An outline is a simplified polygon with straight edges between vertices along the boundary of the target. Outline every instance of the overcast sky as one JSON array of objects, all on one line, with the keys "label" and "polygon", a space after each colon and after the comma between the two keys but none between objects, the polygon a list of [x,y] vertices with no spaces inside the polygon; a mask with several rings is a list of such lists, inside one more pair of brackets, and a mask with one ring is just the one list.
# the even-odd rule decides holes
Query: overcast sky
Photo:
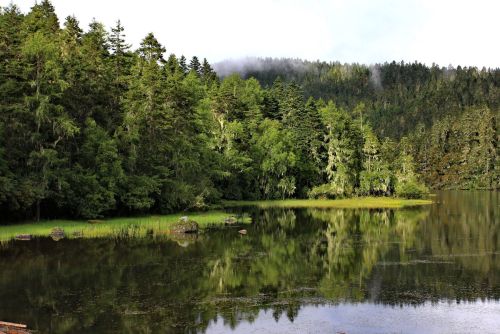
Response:
[{"label": "overcast sky", "polygon": [[[128,42],[136,46],[148,32],[154,32],[160,42],[166,46],[167,52],[180,55],[205,57],[212,62],[249,56],[302,58],[312,60],[370,63],[397,60],[412,61],[417,60],[429,64],[436,63],[442,66],[457,65],[500,67],[500,0],[494,0],[270,0],[140,0],[52,0],[60,19],[73,14],[80,20],[82,27],[86,27],[93,17],[110,27],[120,18],[125,27]],[[13,0],[25,13],[34,4],[35,0]],[[9,1],[0,0],[0,4]]]}]

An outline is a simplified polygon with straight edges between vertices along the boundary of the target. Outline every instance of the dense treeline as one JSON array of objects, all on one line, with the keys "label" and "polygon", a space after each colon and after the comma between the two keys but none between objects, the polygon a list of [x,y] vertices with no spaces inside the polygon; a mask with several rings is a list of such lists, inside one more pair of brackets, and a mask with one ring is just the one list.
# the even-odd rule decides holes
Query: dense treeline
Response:
[{"label": "dense treeline", "polygon": [[334,101],[337,105],[352,111],[363,112],[365,121],[370,123],[377,135],[399,140],[406,136],[403,142],[415,159],[417,171],[425,177],[427,183],[435,187],[474,189],[478,188],[495,189],[500,187],[498,153],[498,124],[500,105],[500,69],[478,69],[474,67],[439,67],[435,65],[429,67],[417,62],[413,63],[393,62],[368,66],[364,65],[304,61],[296,59],[249,58],[238,62],[228,61],[216,64],[215,68],[223,75],[236,71],[244,76],[257,78],[264,87],[272,87],[275,80],[294,81],[302,87],[306,96]]},{"label": "dense treeline", "polygon": [[[108,33],[101,23],[93,21],[85,32],[74,17],[67,17],[61,27],[51,2],[44,0],[24,15],[13,4],[0,10],[0,208],[3,219],[66,216],[90,217],[147,212],[167,212],[203,207],[220,199],[243,199],[301,197],[340,197],[358,194],[418,196],[427,190],[419,182],[413,157],[422,154],[405,139],[400,142],[377,137],[368,121],[371,109],[362,102],[352,106],[343,102],[306,99],[301,86],[277,79],[267,90],[255,79],[232,75],[220,80],[208,62],[194,57],[189,61],[183,56],[169,55],[151,32],[134,52],[126,42],[124,28],[119,21]],[[497,160],[495,155],[486,168],[491,185]],[[486,129],[477,136],[491,135],[490,123],[485,123]],[[483,152],[475,143],[471,142],[471,152]],[[496,154],[496,140],[489,149]]]},{"label": "dense treeline", "polygon": [[474,67],[440,67],[436,65],[429,67],[420,63],[399,63],[393,62],[368,66],[360,64],[342,64],[338,62],[306,61],[297,59],[249,58],[241,61],[228,61],[215,64],[216,70],[222,75],[234,72],[241,73],[245,78],[254,77],[265,87],[270,87],[277,78],[287,81],[294,81],[302,87],[306,96],[328,100],[334,100],[338,105],[351,109],[361,102],[365,104],[368,112],[366,116],[379,135],[400,138],[413,130],[418,123],[427,127],[447,115],[454,115],[467,108],[475,106],[486,106],[492,110],[498,110],[500,106],[500,69],[478,69]]}]

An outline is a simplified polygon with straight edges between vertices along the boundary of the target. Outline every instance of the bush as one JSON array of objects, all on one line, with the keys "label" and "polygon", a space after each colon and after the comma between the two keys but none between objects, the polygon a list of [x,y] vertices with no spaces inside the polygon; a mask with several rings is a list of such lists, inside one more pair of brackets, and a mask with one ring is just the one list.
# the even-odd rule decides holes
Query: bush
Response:
[{"label": "bush", "polygon": [[407,181],[399,183],[396,187],[396,196],[409,199],[415,199],[422,198],[429,193],[429,191],[426,186],[416,181]]},{"label": "bush", "polygon": [[317,186],[311,189],[308,194],[309,198],[320,199],[333,199],[337,197],[338,197],[338,190],[336,186],[330,183],[329,183],[318,186]]},{"label": "bush", "polygon": [[388,170],[382,171],[372,171],[374,172],[362,171],[360,174],[360,185],[358,189],[358,194],[361,195],[387,196],[391,194],[393,190],[394,177]]}]

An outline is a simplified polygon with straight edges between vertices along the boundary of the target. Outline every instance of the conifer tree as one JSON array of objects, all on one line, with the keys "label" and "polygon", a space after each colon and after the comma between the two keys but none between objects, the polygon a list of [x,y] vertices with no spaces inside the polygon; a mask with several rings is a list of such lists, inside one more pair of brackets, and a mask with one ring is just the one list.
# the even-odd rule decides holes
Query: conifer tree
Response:
[{"label": "conifer tree", "polygon": [[179,63],[177,57],[176,58],[175,54],[170,54],[166,62],[165,67],[165,68],[169,75],[170,74],[174,74],[182,71],[181,66],[180,68]]},{"label": "conifer tree", "polygon": [[122,25],[120,20],[118,20],[115,27],[111,28],[111,34],[109,35],[109,39],[110,47],[114,55],[118,57],[122,56],[126,54],[130,48],[130,45],[126,43],[124,31],[126,29]]},{"label": "conifer tree", "polygon": [[199,76],[201,76],[201,65],[198,58],[199,57],[193,56],[190,62],[189,66],[189,70]]},{"label": "conifer tree", "polygon": [[114,65],[115,77],[118,79],[127,74],[128,60],[130,58],[129,51],[131,46],[126,43],[124,31],[125,30],[122,25],[120,20],[118,20],[115,27],[111,28],[111,33],[108,38],[109,38],[109,46],[112,53],[112,61]]},{"label": "conifer tree", "polygon": [[155,61],[162,63],[166,63],[162,55],[167,51],[158,41],[155,37],[153,33],[149,33],[143,40],[138,50],[139,55],[148,62]]},{"label": "conifer tree", "polygon": [[57,45],[42,31],[38,31],[27,38],[23,46],[22,53],[28,65],[26,74],[28,79],[33,82],[32,87],[27,94],[26,102],[29,116],[27,126],[30,130],[29,158],[28,163],[33,171],[33,175],[37,181],[37,188],[35,208],[36,212],[35,216],[38,221],[40,218],[41,202],[50,196],[51,189],[55,182],[60,182],[59,173],[64,157],[59,150],[66,138],[74,136],[79,130],[57,99],[62,94],[66,87],[62,74],[60,54]]},{"label": "conifer tree", "polygon": [[53,6],[49,0],[42,0],[41,4],[35,4],[31,9],[31,10],[24,20],[25,28],[26,33],[34,33],[40,31],[45,34],[52,34],[58,32],[60,28],[59,25],[59,21]]},{"label": "conifer tree", "polygon": [[204,58],[201,67],[201,74],[202,82],[208,85],[209,85],[214,82],[217,78],[216,74],[211,66],[208,62],[206,58]]},{"label": "conifer tree", "polygon": [[187,74],[189,70],[189,68],[187,64],[187,61],[184,55],[182,55],[179,60],[179,66],[181,67],[183,74]]}]

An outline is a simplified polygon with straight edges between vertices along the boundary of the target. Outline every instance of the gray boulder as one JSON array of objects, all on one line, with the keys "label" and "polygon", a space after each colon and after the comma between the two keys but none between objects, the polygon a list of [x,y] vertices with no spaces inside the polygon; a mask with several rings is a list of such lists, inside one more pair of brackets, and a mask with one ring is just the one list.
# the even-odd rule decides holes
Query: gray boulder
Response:
[{"label": "gray boulder", "polygon": [[58,241],[64,238],[65,237],[65,233],[63,229],[60,227],[56,227],[52,229],[50,236],[54,241]]},{"label": "gray boulder", "polygon": [[180,234],[181,233],[198,233],[199,229],[199,227],[198,223],[192,220],[191,220],[187,217],[181,217],[179,221],[178,222],[171,226],[170,231],[172,233]]}]

